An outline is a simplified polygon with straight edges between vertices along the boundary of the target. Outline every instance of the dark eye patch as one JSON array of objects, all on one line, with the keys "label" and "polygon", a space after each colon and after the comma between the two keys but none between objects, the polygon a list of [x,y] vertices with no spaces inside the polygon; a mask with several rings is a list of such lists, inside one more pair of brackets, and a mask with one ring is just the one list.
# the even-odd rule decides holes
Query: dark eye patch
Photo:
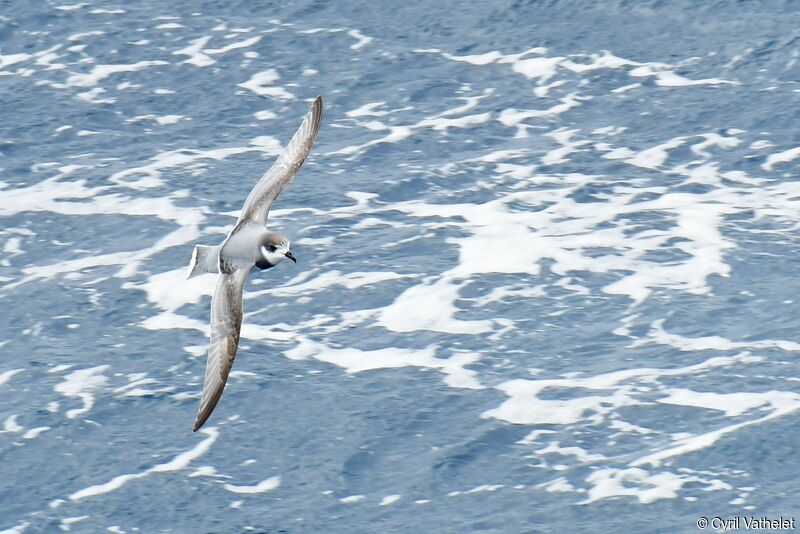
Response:
[{"label": "dark eye patch", "polygon": [[267,248],[268,251],[271,252],[275,252],[277,249],[278,248],[274,245],[268,245]]}]

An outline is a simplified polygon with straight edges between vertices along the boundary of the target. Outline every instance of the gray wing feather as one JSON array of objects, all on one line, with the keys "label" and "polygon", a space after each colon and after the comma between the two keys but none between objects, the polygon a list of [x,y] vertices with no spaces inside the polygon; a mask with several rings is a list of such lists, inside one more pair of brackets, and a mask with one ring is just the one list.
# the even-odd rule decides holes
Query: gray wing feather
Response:
[{"label": "gray wing feather", "polygon": [[236,226],[247,220],[251,219],[264,225],[270,208],[274,200],[291,181],[308,156],[320,128],[323,110],[322,98],[317,96],[299,128],[273,165],[261,178],[247,197]]},{"label": "gray wing feather", "polygon": [[220,399],[237,352],[243,313],[242,296],[243,287],[250,269],[240,269],[228,274],[220,274],[217,283],[211,306],[211,335],[204,384],[200,406],[194,425],[194,431],[198,430],[208,419]]}]

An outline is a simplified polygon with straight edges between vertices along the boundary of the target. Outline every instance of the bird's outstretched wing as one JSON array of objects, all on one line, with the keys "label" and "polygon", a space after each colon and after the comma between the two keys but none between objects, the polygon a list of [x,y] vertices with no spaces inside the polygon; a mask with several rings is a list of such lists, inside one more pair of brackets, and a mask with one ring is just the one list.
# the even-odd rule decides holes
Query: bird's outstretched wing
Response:
[{"label": "bird's outstretched wing", "polygon": [[229,274],[220,274],[211,303],[211,335],[204,384],[200,406],[194,425],[193,431],[197,431],[206,421],[212,413],[222,394],[237,351],[243,314],[242,295],[243,287],[250,269],[238,269]]},{"label": "bird's outstretched wing", "polygon": [[254,220],[263,226],[266,222],[269,210],[274,200],[291,181],[307,157],[315,140],[321,124],[323,109],[322,98],[317,96],[299,128],[273,165],[261,178],[249,194],[245,202],[237,223],[237,227],[246,220]]}]

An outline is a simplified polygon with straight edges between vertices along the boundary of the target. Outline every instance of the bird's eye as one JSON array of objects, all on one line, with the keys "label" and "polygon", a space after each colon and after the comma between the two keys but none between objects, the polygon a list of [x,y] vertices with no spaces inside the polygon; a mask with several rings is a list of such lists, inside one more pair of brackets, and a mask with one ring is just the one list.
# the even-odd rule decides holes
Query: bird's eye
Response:
[{"label": "bird's eye", "polygon": [[275,252],[277,248],[275,245],[269,245],[267,248],[269,252]]}]

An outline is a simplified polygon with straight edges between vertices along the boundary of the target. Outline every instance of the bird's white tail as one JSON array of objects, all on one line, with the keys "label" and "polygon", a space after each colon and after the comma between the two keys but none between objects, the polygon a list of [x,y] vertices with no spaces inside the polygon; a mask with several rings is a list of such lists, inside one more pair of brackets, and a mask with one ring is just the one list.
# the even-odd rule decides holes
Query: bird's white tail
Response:
[{"label": "bird's white tail", "polygon": [[187,274],[187,279],[191,278],[200,274],[207,273],[219,273],[219,247],[213,246],[196,245],[194,249]]}]

